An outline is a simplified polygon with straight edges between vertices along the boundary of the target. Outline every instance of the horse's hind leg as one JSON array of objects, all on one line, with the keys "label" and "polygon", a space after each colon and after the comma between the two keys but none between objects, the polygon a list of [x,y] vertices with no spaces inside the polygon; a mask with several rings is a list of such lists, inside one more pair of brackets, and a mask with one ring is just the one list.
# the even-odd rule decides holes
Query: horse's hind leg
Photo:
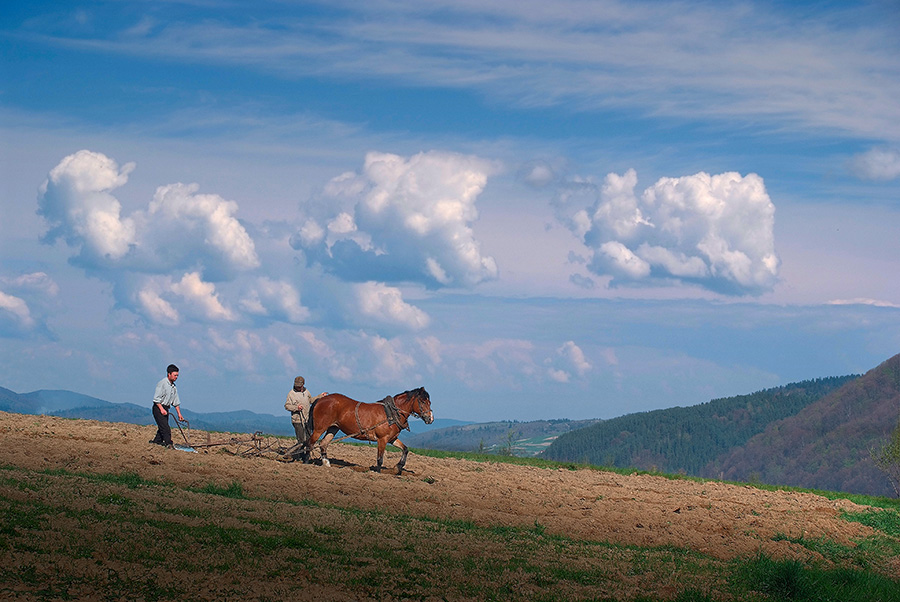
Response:
[{"label": "horse's hind leg", "polygon": [[381,471],[383,464],[383,459],[387,443],[386,439],[380,438],[377,441],[377,463],[375,468],[377,472]]},{"label": "horse's hind leg", "polygon": [[321,435],[321,433],[317,433],[313,430],[311,430],[307,439],[302,449],[302,454],[303,452],[305,458],[303,463],[308,463],[312,461],[312,453],[318,439]]},{"label": "horse's hind leg", "polygon": [[327,457],[327,448],[329,444],[334,437],[338,430],[338,427],[331,427],[327,429],[325,436],[319,444],[322,461],[323,466],[330,466],[330,463]]}]

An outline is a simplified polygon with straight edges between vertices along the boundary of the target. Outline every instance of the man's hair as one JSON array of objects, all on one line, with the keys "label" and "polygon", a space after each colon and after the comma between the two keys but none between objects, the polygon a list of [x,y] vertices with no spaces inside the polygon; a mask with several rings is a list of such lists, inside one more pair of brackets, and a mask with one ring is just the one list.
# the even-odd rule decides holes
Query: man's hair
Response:
[{"label": "man's hair", "polygon": [[170,364],[167,368],[167,374],[170,374],[174,372],[179,372],[179,368],[175,365],[174,364]]}]

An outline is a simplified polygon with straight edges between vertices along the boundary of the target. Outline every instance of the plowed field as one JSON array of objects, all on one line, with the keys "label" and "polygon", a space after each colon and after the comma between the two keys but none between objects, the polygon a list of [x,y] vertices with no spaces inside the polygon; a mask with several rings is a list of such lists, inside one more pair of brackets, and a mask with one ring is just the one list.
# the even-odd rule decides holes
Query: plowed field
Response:
[{"label": "plowed field", "polygon": [[[135,474],[148,481],[174,484],[176,492],[240,485],[242,503],[281,502],[288,508],[311,507],[301,521],[326,520],[323,512],[350,508],[380,516],[469,524],[479,528],[513,528],[584,543],[613,544],[616,548],[669,546],[686,549],[718,563],[763,552],[770,557],[817,562],[818,553],[797,541],[822,539],[848,548],[874,532],[869,527],[840,518],[841,510],[859,511],[863,508],[845,500],[834,501],[808,493],[766,491],[746,486],[597,471],[537,468],[503,463],[431,458],[411,453],[403,474],[375,473],[375,448],[334,443],[329,450],[332,466],[282,462],[270,456],[237,457],[222,447],[209,447],[196,454],[149,445],[156,427],[0,413],[0,465],[9,470],[47,471],[52,474]],[[286,589],[273,589],[272,580],[252,591],[269,592],[258,599],[305,598],[356,597],[349,590],[327,589],[302,566],[290,577],[306,584],[292,588],[279,576],[273,580]],[[671,584],[636,582],[625,596],[649,590],[664,598],[685,585],[685,576],[673,576]],[[211,581],[203,591],[181,592],[181,599],[223,599]],[[151,501],[128,498],[129,516],[153,512]],[[391,535],[366,529],[358,536],[374,538],[371,545],[382,545]],[[191,432],[188,437],[196,444],[228,436]],[[621,591],[610,589],[571,594],[619,597]],[[174,494],[167,497],[183,497],[179,507],[214,503]],[[28,503],[30,485],[20,483],[14,497]],[[216,515],[214,508],[191,519],[198,525]],[[385,465],[395,465],[400,453],[389,449]],[[85,539],[104,537],[81,523]],[[22,561],[1,550],[6,567]],[[69,485],[60,484],[60,495],[79,496]],[[466,552],[476,558],[490,556],[490,549]],[[176,581],[186,587],[198,579],[185,577]],[[437,538],[427,545],[439,550],[444,544]],[[88,506],[101,494],[90,492]],[[446,543],[447,549],[460,547],[459,542]],[[98,565],[114,560],[93,558]],[[401,554],[405,543],[394,542]],[[28,566],[37,566],[37,555]],[[21,590],[18,597],[33,595]]]}]

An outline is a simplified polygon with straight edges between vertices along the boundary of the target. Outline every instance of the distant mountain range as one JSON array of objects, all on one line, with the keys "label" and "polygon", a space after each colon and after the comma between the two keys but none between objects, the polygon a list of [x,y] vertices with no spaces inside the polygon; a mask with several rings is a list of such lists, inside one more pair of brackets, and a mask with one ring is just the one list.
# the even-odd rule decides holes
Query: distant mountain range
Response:
[{"label": "distant mountain range", "polygon": [[[42,390],[22,394],[0,387],[0,411],[28,414],[44,414],[70,418],[89,419],[110,422],[122,422],[149,426],[154,423],[149,405],[141,406],[130,403],[115,403],[65,390]],[[236,433],[250,433],[261,432],[272,435],[295,436],[288,413],[278,416],[243,410],[226,412],[202,413],[184,409],[182,412],[192,428],[208,431]],[[466,422],[446,419],[436,419],[430,426],[419,420],[410,420],[411,433],[422,433],[432,429],[456,426]]]}]

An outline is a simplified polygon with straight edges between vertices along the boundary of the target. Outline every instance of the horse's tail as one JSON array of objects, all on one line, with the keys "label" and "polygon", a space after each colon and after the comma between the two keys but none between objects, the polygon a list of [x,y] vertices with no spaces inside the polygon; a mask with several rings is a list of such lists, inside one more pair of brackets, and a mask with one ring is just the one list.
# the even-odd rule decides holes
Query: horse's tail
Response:
[{"label": "horse's tail", "polygon": [[[307,420],[307,436],[310,438],[315,431],[315,409],[319,403],[320,400],[330,395],[323,392],[314,398],[309,408]],[[314,442],[310,442],[311,446]]]},{"label": "horse's tail", "polygon": [[306,430],[308,439],[314,431],[314,411],[317,404],[320,398],[316,398],[311,404],[309,410],[307,420]]}]

